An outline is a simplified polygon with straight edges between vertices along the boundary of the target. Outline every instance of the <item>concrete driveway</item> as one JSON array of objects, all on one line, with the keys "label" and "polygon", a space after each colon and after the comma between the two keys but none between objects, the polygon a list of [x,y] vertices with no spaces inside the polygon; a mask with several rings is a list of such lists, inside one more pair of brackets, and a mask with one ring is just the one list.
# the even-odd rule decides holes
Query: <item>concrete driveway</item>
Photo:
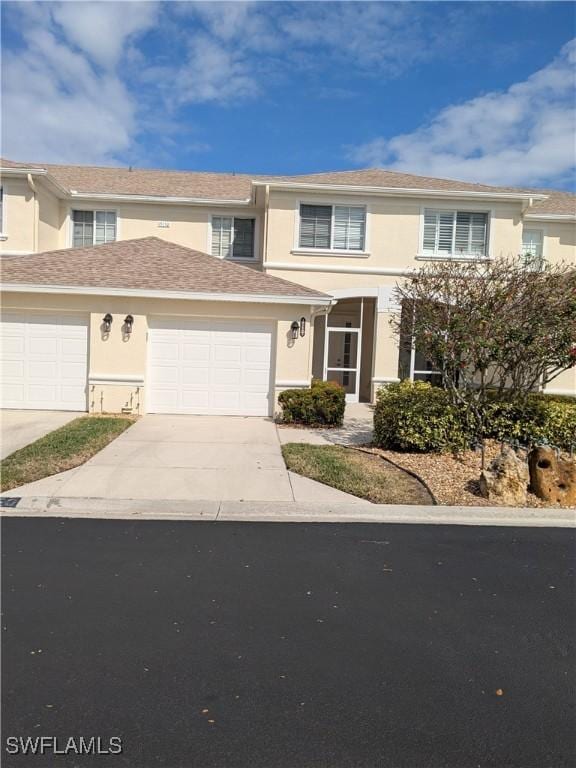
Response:
[{"label": "concrete driveway", "polygon": [[269,419],[232,417],[147,415],[81,467],[24,486],[9,493],[27,496],[91,497],[113,499],[154,499],[175,500],[190,499],[294,501],[290,480],[282,457],[275,423]]},{"label": "concrete driveway", "polygon": [[10,454],[69,422],[83,414],[75,412],[26,410],[1,410],[0,415],[1,438],[0,443],[0,458],[4,458]]}]

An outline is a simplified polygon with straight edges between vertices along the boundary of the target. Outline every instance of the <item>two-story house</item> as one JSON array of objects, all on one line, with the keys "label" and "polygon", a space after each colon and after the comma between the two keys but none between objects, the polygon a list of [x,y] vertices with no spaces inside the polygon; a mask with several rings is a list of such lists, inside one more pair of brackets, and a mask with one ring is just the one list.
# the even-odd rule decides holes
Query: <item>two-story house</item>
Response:
[{"label": "two-story house", "polygon": [[[434,373],[417,349],[402,354],[390,328],[395,283],[429,259],[487,260],[521,254],[532,269],[544,261],[576,263],[576,196],[564,192],[498,187],[410,175],[376,169],[283,177],[18,163],[1,161],[2,331],[2,402],[4,407],[112,411],[272,415],[279,390],[309,385],[312,376],[341,382],[350,401],[371,401],[379,385],[406,377],[434,380]],[[554,381],[548,391],[576,395],[576,371],[572,368]]]}]

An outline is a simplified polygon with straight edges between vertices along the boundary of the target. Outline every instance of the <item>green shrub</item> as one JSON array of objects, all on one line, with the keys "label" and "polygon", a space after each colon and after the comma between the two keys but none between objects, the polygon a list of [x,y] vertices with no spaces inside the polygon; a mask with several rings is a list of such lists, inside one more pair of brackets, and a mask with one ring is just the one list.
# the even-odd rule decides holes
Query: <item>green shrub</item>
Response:
[{"label": "green shrub", "polygon": [[545,395],[535,394],[528,397],[524,403],[515,404],[496,402],[492,405],[487,428],[486,437],[502,440],[516,440],[525,445],[546,442],[563,449],[569,449],[576,444],[576,401],[569,398],[562,399]]},{"label": "green shrub", "polygon": [[[381,448],[411,452],[456,450],[466,447],[473,441],[474,437],[464,408],[451,405],[446,391],[423,382],[405,381],[385,386],[378,391],[374,417],[374,441]],[[495,400],[490,404],[485,437],[503,441],[517,441],[524,445],[545,442],[566,450],[576,445],[576,399],[555,397],[543,394],[530,395],[523,403],[511,403]]]},{"label": "green shrub", "polygon": [[425,452],[464,448],[470,440],[459,411],[450,404],[445,390],[423,382],[406,381],[390,384],[378,390],[374,416],[374,441],[379,447],[395,450],[411,452]]},{"label": "green shrub", "polygon": [[310,388],[285,390],[279,394],[278,400],[282,410],[281,418],[284,423],[296,423],[310,425],[342,426],[345,408],[345,389],[335,382],[326,382],[314,379]]}]

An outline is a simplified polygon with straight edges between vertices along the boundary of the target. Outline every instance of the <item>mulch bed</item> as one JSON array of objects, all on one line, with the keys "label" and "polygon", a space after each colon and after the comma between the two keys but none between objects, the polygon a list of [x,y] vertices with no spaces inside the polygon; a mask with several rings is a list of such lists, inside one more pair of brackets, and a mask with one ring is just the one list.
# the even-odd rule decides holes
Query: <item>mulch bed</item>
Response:
[{"label": "mulch bed", "polygon": [[[371,451],[418,475],[429,488],[435,497],[438,504],[449,505],[480,506],[493,506],[495,503],[480,496],[478,482],[481,470],[481,459],[479,451],[466,451],[458,455],[448,454],[432,454],[404,453],[369,447]],[[501,451],[501,444],[496,441],[488,441],[486,445],[486,465]],[[526,507],[561,507],[541,500],[532,493],[528,493]]]}]

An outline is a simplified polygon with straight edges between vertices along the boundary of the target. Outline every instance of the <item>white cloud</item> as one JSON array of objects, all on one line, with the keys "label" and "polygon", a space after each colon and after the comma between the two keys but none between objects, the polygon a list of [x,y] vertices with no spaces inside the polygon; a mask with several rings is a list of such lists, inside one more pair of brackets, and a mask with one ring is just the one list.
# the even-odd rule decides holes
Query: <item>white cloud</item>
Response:
[{"label": "white cloud", "polygon": [[422,174],[497,184],[529,185],[548,184],[563,180],[574,171],[576,160],[575,142],[576,120],[574,109],[574,65],[576,61],[576,39],[564,46],[556,59],[524,81],[513,85],[507,91],[489,93],[442,110],[429,122],[415,131],[390,138],[380,137],[349,150],[349,157],[360,165],[372,165]]},{"label": "white cloud", "polygon": [[[19,3],[15,10],[21,23],[24,48],[17,51],[4,49],[2,75],[2,152],[9,157],[25,160],[64,162],[109,163],[122,153],[131,149],[137,132],[137,103],[115,68],[129,38],[139,29],[144,30],[144,17],[151,25],[153,16],[148,8],[143,14],[137,13],[136,3],[108,3],[98,4],[99,24],[90,30],[93,6],[87,3],[43,4]],[[106,38],[98,50],[96,42],[99,34]],[[80,12],[86,16],[77,15],[76,31],[72,32],[74,16]],[[94,66],[94,62],[106,67],[101,70]],[[121,21],[125,9],[126,19]]]},{"label": "white cloud", "polygon": [[55,20],[62,28],[67,38],[87,54],[94,62],[103,67],[112,68],[118,64],[127,44],[132,37],[147,30],[155,23],[158,12],[158,4],[154,2],[139,2],[135,0],[123,0],[123,2],[64,2],[54,5],[52,13]]}]

